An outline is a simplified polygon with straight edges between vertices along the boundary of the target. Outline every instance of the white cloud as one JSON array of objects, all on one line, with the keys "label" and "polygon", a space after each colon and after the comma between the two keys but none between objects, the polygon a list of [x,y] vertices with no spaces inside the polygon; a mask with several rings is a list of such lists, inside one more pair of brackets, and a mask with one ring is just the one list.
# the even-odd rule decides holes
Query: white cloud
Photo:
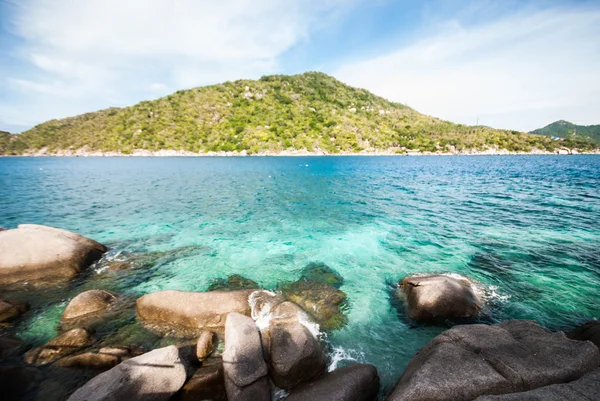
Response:
[{"label": "white cloud", "polygon": [[[16,121],[40,122],[47,119],[67,116],[113,105],[126,105],[152,96],[163,95],[178,89],[242,78],[256,78],[263,74],[277,72],[279,56],[307,37],[315,27],[336,16],[340,6],[354,0],[224,0],[214,1],[176,0],[22,0],[12,21],[14,34],[23,39],[24,45],[18,49],[26,73],[8,75],[4,84],[12,92],[10,102],[0,101],[0,112],[4,120],[12,124]],[[22,112],[15,112],[19,105]],[[117,98],[121,104],[113,104]]]},{"label": "white cloud", "polygon": [[481,26],[466,27],[456,22],[442,24],[443,28],[439,34],[422,40],[379,57],[347,64],[340,67],[335,75],[349,84],[363,87],[392,100],[402,102],[424,113],[457,122],[475,124],[478,116],[482,124],[498,127],[525,130],[537,128],[558,119],[567,119],[584,124],[598,123],[600,102],[600,10],[560,10],[556,9],[524,14],[514,14]]}]

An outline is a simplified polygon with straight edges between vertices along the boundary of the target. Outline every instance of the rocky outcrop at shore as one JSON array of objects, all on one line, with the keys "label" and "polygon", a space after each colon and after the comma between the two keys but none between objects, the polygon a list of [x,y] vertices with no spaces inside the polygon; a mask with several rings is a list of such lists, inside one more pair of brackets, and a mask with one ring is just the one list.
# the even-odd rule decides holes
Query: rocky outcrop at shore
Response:
[{"label": "rocky outcrop at shore", "polygon": [[413,276],[404,278],[399,284],[400,297],[406,300],[408,315],[415,320],[429,320],[453,318],[474,318],[481,309],[481,302],[473,290],[472,284],[466,279],[457,278],[444,275],[430,275],[428,276]]},{"label": "rocky outcrop at shore", "polygon": [[86,237],[64,230],[45,226],[24,224],[15,229],[0,231],[0,238],[0,284],[6,285],[25,281],[29,282],[50,283],[71,279],[101,257],[108,250],[105,246]]},{"label": "rocky outcrop at shore", "polygon": [[426,401],[430,400],[449,401],[469,401],[481,396],[523,392],[550,385],[571,382],[598,368],[600,364],[600,350],[590,342],[580,342],[568,339],[562,332],[553,333],[531,321],[514,320],[490,326],[481,324],[457,326],[439,335],[415,355],[400,378],[388,401]]}]

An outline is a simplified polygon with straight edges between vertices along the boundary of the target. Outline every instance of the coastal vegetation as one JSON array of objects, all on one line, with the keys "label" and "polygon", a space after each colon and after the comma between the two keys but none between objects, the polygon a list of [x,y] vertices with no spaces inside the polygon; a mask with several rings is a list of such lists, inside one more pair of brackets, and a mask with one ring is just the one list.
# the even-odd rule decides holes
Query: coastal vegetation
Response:
[{"label": "coastal vegetation", "polygon": [[291,76],[277,75],[265,76],[258,80],[242,80],[178,91],[165,97],[123,108],[111,108],[64,119],[47,121],[21,134],[0,133],[0,154],[16,155],[44,150],[49,153],[77,150],[130,153],[136,150],[182,150],[197,153],[215,151],[236,151],[251,154],[289,150],[321,151],[333,154],[384,150],[402,154],[410,150],[447,152],[469,150],[504,149],[509,151],[554,150],[560,146],[585,150],[593,148],[591,141],[569,138],[558,143],[550,138],[514,131],[456,124],[422,114],[405,105],[388,101],[365,90],[351,87],[323,73],[310,72]]},{"label": "coastal vegetation", "polygon": [[533,131],[530,133],[552,137],[565,138],[571,140],[590,141],[597,145],[600,145],[600,125],[591,125],[587,126],[574,124],[564,120],[559,120],[544,127]]}]

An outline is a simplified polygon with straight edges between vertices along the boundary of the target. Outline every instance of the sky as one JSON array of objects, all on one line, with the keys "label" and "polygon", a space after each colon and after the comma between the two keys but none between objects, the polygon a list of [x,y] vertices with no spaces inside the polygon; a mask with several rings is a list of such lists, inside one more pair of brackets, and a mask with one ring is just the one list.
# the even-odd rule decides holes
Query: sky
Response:
[{"label": "sky", "polygon": [[19,133],[47,120],[71,116],[110,107],[124,107],[184,89],[238,79],[256,79],[264,75],[323,71],[350,85],[365,88],[392,101],[403,103],[422,113],[465,124],[529,131],[561,119],[584,125],[600,124],[600,0],[551,0],[223,0],[0,0],[0,129]]}]

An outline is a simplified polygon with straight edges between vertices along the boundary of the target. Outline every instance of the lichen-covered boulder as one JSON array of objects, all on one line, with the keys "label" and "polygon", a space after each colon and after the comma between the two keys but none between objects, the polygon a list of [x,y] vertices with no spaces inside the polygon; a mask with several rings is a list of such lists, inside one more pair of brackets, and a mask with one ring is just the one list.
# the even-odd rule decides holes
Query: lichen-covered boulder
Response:
[{"label": "lichen-covered boulder", "polygon": [[404,278],[399,285],[400,296],[405,297],[409,316],[415,320],[426,320],[456,318],[471,318],[476,316],[481,309],[481,302],[473,290],[471,283],[466,279],[461,279],[443,275],[430,275],[428,276],[413,276]]},{"label": "lichen-covered boulder", "polygon": [[313,331],[315,327],[311,327],[312,321],[305,312],[296,305],[290,302],[284,302],[275,308],[268,335],[269,341],[269,357],[270,375],[274,383],[280,388],[289,389],[302,382],[308,381],[321,374],[326,370],[327,360],[324,350],[324,346]]},{"label": "lichen-covered boulder", "polygon": [[376,399],[379,389],[379,379],[376,366],[366,364],[355,364],[337,369],[320,377],[316,380],[308,383],[304,383],[292,389],[286,400],[291,401],[311,401],[315,400],[324,401],[372,401]]},{"label": "lichen-covered boulder", "polygon": [[551,385],[524,392],[514,393],[502,395],[496,395],[479,397],[474,401],[587,401],[600,399],[600,368],[576,380],[568,383]]},{"label": "lichen-covered boulder", "polygon": [[225,385],[228,399],[241,401],[262,400],[266,401],[270,400],[270,390],[267,377],[268,369],[263,357],[262,345],[257,327],[251,318],[237,313],[230,313],[226,319],[225,338],[225,348],[223,354]]},{"label": "lichen-covered boulder", "polygon": [[25,224],[16,229],[1,231],[0,235],[0,284],[11,284],[23,281],[49,283],[71,279],[102,256],[108,250],[105,246],[88,238],[68,231],[45,226]]},{"label": "lichen-covered boulder", "polygon": [[180,392],[180,401],[193,401],[200,400],[223,401],[227,401],[227,397],[224,384],[223,363],[221,358],[207,358],[184,386]]},{"label": "lichen-covered boulder", "polygon": [[24,313],[29,309],[29,305],[27,303],[13,300],[5,299],[0,299],[0,323],[6,322],[12,320],[17,317]]},{"label": "lichen-covered boulder", "polygon": [[70,301],[65,310],[60,321],[64,322],[100,314],[102,312],[106,311],[117,298],[117,295],[111,292],[103,290],[89,290],[79,294]]},{"label": "lichen-covered boulder", "polygon": [[553,333],[530,321],[514,320],[495,325],[485,325],[481,324],[456,326],[437,336],[426,346],[418,352],[405,369],[388,401],[426,401],[431,400],[446,401],[462,401],[473,400],[479,396],[522,392],[553,384],[566,383],[577,379],[597,368],[600,363],[600,351],[591,342],[581,342],[569,339],[561,332]]},{"label": "lichen-covered boulder", "polygon": [[30,364],[37,365],[45,365],[56,361],[66,356],[74,353],[93,344],[94,340],[93,336],[88,330],[81,328],[76,328],[63,333],[44,345],[30,351],[25,354],[25,361]]},{"label": "lichen-covered boulder", "polygon": [[325,284],[312,280],[300,280],[290,284],[284,284],[280,286],[281,291],[286,299],[298,305],[315,319],[322,329],[327,330],[339,329],[346,324],[347,318],[343,311],[346,304],[346,294],[342,291],[330,285]]},{"label": "lichen-covered boulder", "polygon": [[312,262],[307,265],[302,269],[301,274],[301,280],[310,280],[333,286],[334,288],[339,288],[343,285],[344,281],[343,277],[340,274],[330,267],[323,263]]},{"label": "lichen-covered boulder", "polygon": [[179,351],[175,345],[163,348],[157,349],[123,362],[111,369],[93,378],[69,397],[69,401],[143,400],[148,401],[166,401],[182,388],[186,380],[188,367],[185,362],[180,356]]},{"label": "lichen-covered boulder", "polygon": [[250,290],[233,291],[188,292],[176,291],[162,291],[145,295],[138,299],[136,303],[137,315],[145,324],[149,325],[157,331],[169,330],[176,331],[190,331],[197,335],[203,330],[223,332],[228,313],[235,312],[250,317],[251,311],[248,301],[249,295],[254,291]]}]

